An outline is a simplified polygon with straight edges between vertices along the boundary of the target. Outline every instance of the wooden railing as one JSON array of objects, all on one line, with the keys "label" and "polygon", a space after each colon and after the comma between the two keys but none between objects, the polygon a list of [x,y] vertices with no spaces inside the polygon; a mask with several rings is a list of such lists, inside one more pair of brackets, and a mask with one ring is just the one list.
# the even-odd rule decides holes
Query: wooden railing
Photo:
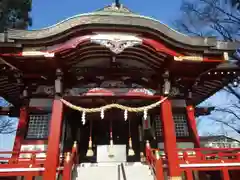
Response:
[{"label": "wooden railing", "polygon": [[[4,152],[0,152],[0,161],[6,163],[0,164],[0,176],[4,177],[11,176],[22,176],[26,178],[30,178],[34,176],[39,176],[44,170],[44,164],[45,158],[37,157],[38,153],[39,154],[45,153],[45,151],[24,151],[16,152],[10,151],[6,151]],[[2,157],[3,155],[7,155],[9,157]]]},{"label": "wooden railing", "polygon": [[[188,163],[186,164],[195,163],[236,163],[240,162],[240,149],[232,148],[207,148],[194,148],[192,149],[178,149],[178,154],[179,162],[182,163]],[[165,154],[162,154],[160,153],[161,160],[162,159],[163,159],[164,163],[167,158]],[[158,149],[150,149],[153,151],[160,150]]]},{"label": "wooden railing", "polygon": [[[20,176],[31,179],[32,177],[37,176],[42,176],[42,175],[45,170],[44,164],[46,159],[43,155],[45,155],[47,151],[0,151],[0,161],[2,162],[0,165],[0,177],[6,177],[10,176],[15,177]],[[62,170],[61,166],[63,163],[63,159],[61,156],[59,160],[59,165],[57,171],[57,172],[61,172]]]},{"label": "wooden railing", "polygon": [[[0,164],[0,168],[2,168],[5,166],[12,166],[16,165],[23,166],[21,165],[38,166],[44,164],[45,158],[46,157],[37,156],[39,155],[46,154],[46,151],[17,151],[19,152],[13,151],[0,151],[0,160],[1,162],[5,162],[7,163]],[[4,154],[5,156],[5,157],[3,156]],[[7,164],[9,165],[6,165]]]},{"label": "wooden railing", "polygon": [[[37,157],[38,154],[44,154],[47,152],[43,151],[0,151],[0,161],[4,162],[4,161],[9,163],[7,164],[28,164],[26,163],[32,164],[39,163],[44,160],[45,160],[45,158]],[[6,157],[2,156],[4,155],[8,155]]]},{"label": "wooden railing", "polygon": [[[6,151],[4,152],[0,152],[0,161],[3,162],[0,166],[0,177],[17,176],[21,176],[29,179],[35,176],[42,176],[44,171],[45,171],[45,166],[44,166],[46,158],[44,157],[39,157],[40,153],[42,155],[47,153],[44,151],[22,151],[16,152],[10,151]],[[79,163],[78,150],[77,146],[77,142],[74,142],[74,144],[71,152],[65,153],[65,157],[60,157],[58,168],[56,171],[63,174],[63,180],[71,180],[72,172],[74,165]],[[2,156],[5,155],[5,157]]]},{"label": "wooden railing", "polygon": [[72,178],[72,171],[74,167],[74,165],[78,164],[79,162],[78,151],[77,142],[74,142],[74,146],[73,144],[72,150],[71,152],[67,152],[64,160],[63,176],[63,180],[71,180]]},{"label": "wooden railing", "polygon": [[156,180],[163,180],[164,176],[163,172],[162,159],[161,160],[159,154],[158,150],[155,151],[155,155],[151,148],[149,142],[147,141],[145,150],[146,156],[146,163],[151,167]]},{"label": "wooden railing", "polygon": [[[178,158],[179,156],[179,161],[181,170],[184,172],[187,180],[192,180],[193,178],[193,172],[197,172],[201,173],[204,171],[214,171],[212,170],[219,171],[221,174],[222,180],[230,180],[230,175],[229,171],[232,170],[240,170],[240,149],[232,148],[196,148],[192,149],[179,149],[178,152],[180,152]],[[236,175],[231,179],[239,179]],[[205,180],[205,177],[201,178]]]},{"label": "wooden railing", "polygon": [[[193,180],[193,172],[207,171],[211,171],[215,170],[221,172],[223,180],[229,180],[229,170],[240,170],[240,149],[232,148],[194,148],[192,149],[178,149],[178,155],[179,167],[182,172],[184,172],[187,180]],[[160,149],[152,149],[147,142],[146,149],[146,160],[149,165],[154,169],[156,176],[156,180],[163,180],[163,169],[168,167],[167,161],[167,157],[164,153],[160,153]]]}]

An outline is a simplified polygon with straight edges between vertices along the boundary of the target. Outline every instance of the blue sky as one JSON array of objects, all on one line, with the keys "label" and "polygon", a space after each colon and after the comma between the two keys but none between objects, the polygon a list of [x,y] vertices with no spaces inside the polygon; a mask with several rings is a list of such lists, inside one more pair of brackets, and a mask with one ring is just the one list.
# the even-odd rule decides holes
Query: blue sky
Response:
[{"label": "blue sky", "polygon": [[[94,11],[102,8],[107,5],[109,5],[114,1],[108,0],[33,0],[32,16],[33,18],[33,25],[30,29],[37,29],[49,26],[55,24],[55,23],[77,14],[85,13]],[[179,13],[179,9],[181,4],[181,0],[153,0],[149,1],[141,0],[120,0],[120,2],[134,12],[138,13],[142,15],[149,16],[153,17],[166,24],[172,25],[172,21],[176,18]]]},{"label": "blue sky", "polygon": [[[114,1],[108,0],[52,0],[33,0],[33,5],[31,15],[33,19],[33,26],[29,29],[38,29],[53,25],[54,24],[67,18],[78,14],[90,12],[100,9],[107,5],[109,5]],[[172,26],[174,19],[180,15],[180,10],[181,0],[154,0],[148,1],[142,0],[120,0],[120,2],[134,12],[143,15],[152,17],[167,25]],[[206,117],[201,121],[199,128],[202,135],[210,131],[214,132],[221,133],[221,129],[220,126],[212,122]],[[13,143],[14,135],[0,135],[0,150],[4,150],[11,149]],[[226,103],[229,99],[229,96],[227,95],[222,96],[222,94],[218,94],[210,99],[212,99],[211,103],[212,102],[219,103],[225,101]],[[229,136],[235,137],[237,135],[228,129],[230,132]],[[234,100],[234,96],[230,98]],[[219,100],[221,95],[221,101]]]},{"label": "blue sky", "polygon": [[[198,118],[199,123],[198,130],[201,136],[202,135],[224,135],[240,140],[240,135],[230,128],[214,121],[212,120],[212,116],[213,118],[222,119],[226,122],[231,122],[231,124],[232,125],[238,130],[240,126],[239,121],[230,114],[226,113],[216,112],[218,111],[214,111],[208,116],[202,116]],[[239,104],[239,100],[232,94],[230,94],[227,92],[223,90],[221,90],[211,97],[199,105],[204,107],[209,106],[213,106],[218,108],[223,109],[225,108],[234,110],[235,113],[239,118],[240,114],[238,107],[237,109],[232,108],[233,104]],[[238,94],[240,94],[240,90],[239,87],[234,89]],[[231,121],[233,120],[236,120],[232,122]]]}]

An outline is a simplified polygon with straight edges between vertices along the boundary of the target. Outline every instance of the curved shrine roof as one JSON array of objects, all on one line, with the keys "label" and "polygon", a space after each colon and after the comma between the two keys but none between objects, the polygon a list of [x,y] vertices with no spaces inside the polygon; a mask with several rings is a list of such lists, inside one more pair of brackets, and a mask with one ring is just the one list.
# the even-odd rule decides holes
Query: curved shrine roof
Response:
[{"label": "curved shrine roof", "polygon": [[92,13],[81,14],[71,17],[52,26],[38,30],[8,30],[7,32],[0,34],[0,67],[3,73],[0,76],[0,95],[12,102],[19,102],[20,95],[23,90],[24,85],[33,91],[38,91],[36,85],[52,86],[56,77],[55,73],[57,68],[63,69],[66,86],[70,89],[77,84],[82,87],[88,83],[93,83],[95,88],[106,81],[120,81],[124,84],[131,84],[136,83],[148,89],[162,89],[164,71],[168,70],[171,75],[172,86],[180,88],[181,92],[185,92],[189,89],[193,89],[193,103],[197,104],[208,97],[231,81],[233,77],[238,76],[239,72],[239,67],[231,61],[228,61],[228,55],[235,51],[237,44],[231,42],[219,41],[213,37],[191,37],[178,32],[154,19],[136,14],[125,7],[108,6]]},{"label": "curved shrine roof", "polygon": [[31,40],[35,41],[37,40],[49,38],[59,35],[76,27],[81,26],[95,26],[99,25],[112,26],[125,26],[139,28],[144,28],[158,34],[163,37],[166,37],[172,41],[188,46],[210,47],[214,49],[225,50],[235,50],[237,44],[228,42],[219,41],[214,37],[194,37],[183,34],[158,21],[158,20],[148,17],[133,13],[128,9],[122,5],[119,9],[116,6],[112,5],[91,13],[80,14],[69,18],[51,26],[42,29],[36,30],[17,30],[13,29],[6,31],[8,32],[0,35],[0,42],[6,42],[6,34],[9,40]]}]

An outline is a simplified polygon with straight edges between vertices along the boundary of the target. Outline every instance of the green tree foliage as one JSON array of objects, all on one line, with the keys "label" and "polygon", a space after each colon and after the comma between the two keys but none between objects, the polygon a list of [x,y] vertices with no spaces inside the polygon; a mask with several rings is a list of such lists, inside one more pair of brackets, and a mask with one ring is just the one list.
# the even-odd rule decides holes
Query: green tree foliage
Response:
[{"label": "green tree foliage", "polygon": [[0,0],[0,32],[2,32],[6,29],[8,28],[21,29],[25,29],[30,25],[31,27],[32,21],[29,14],[30,10],[31,12],[32,0]]}]

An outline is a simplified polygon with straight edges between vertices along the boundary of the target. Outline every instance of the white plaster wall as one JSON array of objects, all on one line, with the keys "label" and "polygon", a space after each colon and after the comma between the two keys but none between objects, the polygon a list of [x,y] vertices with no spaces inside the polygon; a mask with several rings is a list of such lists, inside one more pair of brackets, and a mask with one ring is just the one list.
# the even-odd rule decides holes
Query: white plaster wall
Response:
[{"label": "white plaster wall", "polygon": [[31,98],[30,101],[29,106],[32,107],[37,107],[46,108],[50,108],[52,107],[53,99],[39,98]]},{"label": "white plaster wall", "polygon": [[183,99],[174,99],[176,100],[171,100],[172,106],[173,107],[186,107],[186,101]]},{"label": "white plaster wall", "polygon": [[[190,148],[194,148],[194,143],[190,142],[181,142],[177,143],[177,148],[182,149]],[[160,149],[164,149],[164,143],[158,143],[158,148]]]},{"label": "white plaster wall", "polygon": [[[21,151],[46,151],[47,149],[47,145],[45,144],[37,144],[33,145],[32,143],[32,145],[28,144],[29,145],[22,145],[21,147]],[[20,158],[29,158],[31,157],[31,153],[27,154],[28,153],[22,153],[21,155],[20,153]],[[46,156],[46,154],[44,153],[40,153],[36,154],[36,157],[39,158],[45,158]]]}]

